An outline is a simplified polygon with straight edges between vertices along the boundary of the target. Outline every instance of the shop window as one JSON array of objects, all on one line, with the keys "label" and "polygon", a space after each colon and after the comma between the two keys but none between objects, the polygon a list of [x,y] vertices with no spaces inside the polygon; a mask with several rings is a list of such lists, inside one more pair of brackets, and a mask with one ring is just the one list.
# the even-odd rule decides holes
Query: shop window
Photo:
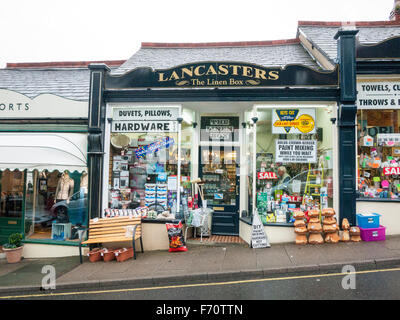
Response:
[{"label": "shop window", "polygon": [[[141,211],[142,217],[158,219],[175,219],[177,211],[177,187],[178,165],[178,132],[161,132],[159,133],[113,133],[111,137],[109,174],[109,195],[108,208],[104,211],[105,216],[137,214],[137,208],[146,209]],[[191,194],[192,190],[190,182],[191,178],[192,125],[183,121],[181,131],[181,186],[183,190],[181,204],[191,200]],[[181,207],[179,213],[183,212]]]},{"label": "shop window", "polygon": [[399,110],[358,110],[357,117],[358,159],[357,163],[358,167],[358,189],[359,197],[363,198],[386,199],[398,199],[400,192],[400,114]]},{"label": "shop window", "polygon": [[0,172],[0,190],[1,194],[0,209],[0,217],[9,218],[21,218],[23,211],[23,199],[24,177],[24,172],[20,171],[11,171],[8,170]]},{"label": "shop window", "polygon": [[66,171],[61,172],[57,171],[50,172],[46,170],[42,171],[27,172],[26,189],[25,214],[25,239],[39,239],[69,241],[79,241],[78,231],[79,227],[87,226],[88,210],[87,211],[88,175],[86,172],[79,173],[76,171],[72,172]]},{"label": "shop window", "polygon": [[269,223],[290,224],[294,222],[293,213],[296,209],[308,210],[312,208],[317,209],[333,206],[333,173],[332,140],[331,107],[323,108],[293,108],[261,109],[257,111],[258,116],[256,138],[256,207],[263,223]]}]

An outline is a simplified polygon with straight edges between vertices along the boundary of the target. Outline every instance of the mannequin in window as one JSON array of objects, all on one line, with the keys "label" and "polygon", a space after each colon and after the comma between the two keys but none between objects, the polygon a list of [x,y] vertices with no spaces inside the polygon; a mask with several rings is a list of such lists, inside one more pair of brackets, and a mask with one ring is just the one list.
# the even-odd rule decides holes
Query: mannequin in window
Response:
[{"label": "mannequin in window", "polygon": [[69,198],[73,195],[74,187],[74,181],[69,175],[68,171],[64,171],[61,177],[58,182],[57,188],[56,189],[55,202],[65,201],[66,199],[67,205],[69,202]]},{"label": "mannequin in window", "polygon": [[80,189],[81,197],[82,197],[88,193],[88,173],[85,171],[83,171],[80,180]]}]

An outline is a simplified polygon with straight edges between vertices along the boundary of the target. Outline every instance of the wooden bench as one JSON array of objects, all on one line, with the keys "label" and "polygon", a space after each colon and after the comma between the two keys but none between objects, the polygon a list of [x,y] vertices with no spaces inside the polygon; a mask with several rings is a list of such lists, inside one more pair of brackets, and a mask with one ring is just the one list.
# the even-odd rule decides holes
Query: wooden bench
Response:
[{"label": "wooden bench", "polygon": [[[80,234],[79,252],[80,256],[80,261],[82,264],[82,249],[81,251],[82,244],[97,244],[117,242],[128,241],[132,241],[134,253],[134,259],[136,259],[135,241],[140,239],[141,250],[143,254],[142,231],[141,218],[119,217],[115,217],[111,218],[105,218],[91,219],[89,223],[89,228],[83,229],[88,231],[88,239],[82,242],[83,233]],[[132,236],[127,232],[129,228],[126,227],[133,227]]]}]

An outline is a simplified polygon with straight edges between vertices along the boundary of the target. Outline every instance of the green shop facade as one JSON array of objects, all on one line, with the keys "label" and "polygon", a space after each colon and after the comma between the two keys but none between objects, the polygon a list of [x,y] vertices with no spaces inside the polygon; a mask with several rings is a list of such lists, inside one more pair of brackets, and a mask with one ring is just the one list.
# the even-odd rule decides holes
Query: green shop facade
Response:
[{"label": "green shop facade", "polygon": [[[89,192],[89,218],[102,217],[134,208],[131,203],[136,201],[137,205],[161,203],[161,210],[169,210],[175,219],[184,219],[185,206],[176,207],[173,200],[191,205],[206,206],[211,210],[210,233],[220,235],[237,235],[250,243],[252,216],[256,211],[264,216],[264,226],[271,243],[294,241],[293,225],[290,216],[279,211],[273,218],[267,203],[261,204],[261,197],[270,194],[277,199],[288,198],[286,204],[289,208],[333,206],[341,219],[346,218],[355,225],[356,199],[356,140],[355,136],[356,98],[356,30],[340,30],[336,35],[339,60],[336,69],[328,71],[303,65],[291,65],[270,68],[256,64],[233,61],[209,61],[206,50],[202,61],[178,64],[172,68],[158,69],[151,66],[136,67],[121,74],[115,74],[104,64],[90,64],[91,76],[89,110],[88,164],[90,185]],[[166,233],[148,229],[144,243],[145,249],[162,249],[168,246]],[[198,193],[186,183],[200,178],[204,183],[203,192]],[[154,228],[165,229],[165,222],[147,217],[143,220]],[[165,202],[158,197],[157,187],[167,185],[167,198]],[[155,143],[158,149],[139,156],[137,150],[149,150]],[[123,171],[129,171],[129,182],[122,182]],[[172,143],[160,148],[160,143],[167,140]],[[116,167],[125,162],[126,168],[121,170]],[[287,175],[290,182],[284,181],[282,171]],[[130,186],[131,192],[120,184]],[[156,196],[150,193],[155,188]]]},{"label": "green shop facade", "polygon": [[[360,183],[371,170],[360,166],[360,149],[364,154],[367,147],[360,146],[360,125],[373,137],[370,121],[375,121],[368,108],[360,108],[360,91],[371,84],[396,87],[399,81],[399,37],[391,38],[375,45],[361,45],[357,39],[358,29],[338,29],[333,41],[337,43],[337,62],[330,68],[323,67],[324,63],[311,59],[313,51],[305,46],[307,53],[298,39],[284,43],[275,51],[276,45],[268,42],[226,44],[148,45],[117,69],[98,62],[90,65],[82,98],[60,97],[56,94],[28,96],[1,85],[1,168],[0,240],[4,243],[12,232],[21,232],[24,236],[24,257],[42,257],[79,255],[77,229],[87,226],[89,219],[118,215],[127,215],[142,207],[152,208],[143,213],[144,250],[161,250],[169,248],[165,222],[185,222],[186,209],[204,206],[210,208],[207,234],[238,236],[250,244],[252,219],[255,213],[259,213],[270,243],[291,242],[295,239],[291,209],[333,207],[340,222],[346,217],[355,226],[357,212],[383,212],[390,234],[400,234],[400,224],[396,216],[399,199],[366,197],[371,191]],[[165,60],[163,65],[139,56],[148,52],[150,57],[168,49],[168,54],[158,56],[158,60]],[[216,59],[215,49],[226,53],[226,60]],[[203,180],[202,189],[197,189],[190,181]],[[398,133],[398,128],[391,132],[388,125],[383,133]],[[241,49],[250,52],[248,62]],[[309,58],[298,57],[299,50]]]}]

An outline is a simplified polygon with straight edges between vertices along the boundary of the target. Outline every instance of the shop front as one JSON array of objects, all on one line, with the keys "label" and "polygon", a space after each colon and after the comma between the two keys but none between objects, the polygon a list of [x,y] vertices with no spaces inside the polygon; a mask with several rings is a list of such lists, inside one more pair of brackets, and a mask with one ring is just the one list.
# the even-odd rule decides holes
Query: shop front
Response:
[{"label": "shop front", "polygon": [[[225,61],[187,63],[167,69],[136,68],[121,75],[115,75],[104,65],[90,65],[92,90],[89,106],[89,165],[92,176],[89,192],[89,214],[91,218],[124,215],[141,212],[143,225],[143,242],[145,250],[169,248],[165,222],[185,220],[185,211],[205,206],[211,210],[210,233],[220,235],[238,235],[250,244],[252,218],[257,212],[261,217],[271,243],[294,241],[292,210],[299,209],[334,207],[341,218],[354,213],[340,212],[339,198],[347,195],[338,182],[339,171],[347,164],[340,161],[339,136],[349,111],[342,103],[346,98],[349,105],[352,95],[346,97],[341,91],[338,68],[332,71],[322,71],[298,65],[281,68]],[[354,62],[342,67],[346,74],[355,69]],[[354,50],[354,32],[343,31],[338,37],[343,34],[351,38]],[[192,182],[201,180],[202,188],[197,189]],[[342,83],[350,80],[342,76]],[[93,192],[101,198],[92,197]]]},{"label": "shop front", "polygon": [[362,77],[358,79],[358,93],[357,131],[358,153],[357,163],[358,173],[358,190],[357,213],[377,213],[381,215],[381,224],[386,226],[386,235],[400,234],[400,225],[398,221],[398,214],[400,207],[400,127],[399,78],[393,77],[373,77]]},{"label": "shop front", "polygon": [[32,99],[22,94],[9,90],[1,89],[0,94],[1,125],[0,140],[0,190],[1,194],[0,211],[0,244],[6,243],[10,234],[19,233],[23,234],[24,248],[24,258],[77,255],[78,228],[88,224],[88,209],[87,128],[87,103],[66,99],[52,95],[42,95]]}]

